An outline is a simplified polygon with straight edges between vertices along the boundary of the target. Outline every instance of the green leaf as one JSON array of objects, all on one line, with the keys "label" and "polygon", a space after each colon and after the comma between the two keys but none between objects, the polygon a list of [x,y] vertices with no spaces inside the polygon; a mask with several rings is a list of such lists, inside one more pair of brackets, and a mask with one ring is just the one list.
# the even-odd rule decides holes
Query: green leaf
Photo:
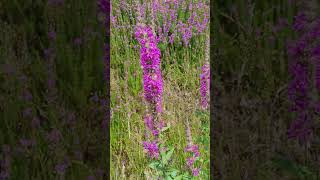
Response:
[{"label": "green leaf", "polygon": [[149,166],[150,168],[155,170],[158,169],[159,163],[160,162],[153,162],[149,164]]},{"label": "green leaf", "polygon": [[179,170],[172,168],[168,170],[167,170],[166,174],[167,174],[172,177],[173,177],[173,178],[177,176],[179,172]]},{"label": "green leaf", "polygon": [[175,169],[172,170],[170,175],[173,177],[176,177],[179,171]]},{"label": "green leaf", "polygon": [[173,147],[166,153],[162,153],[162,161],[161,161],[163,165],[167,165],[167,164],[171,157],[173,153],[174,149],[174,147]]},{"label": "green leaf", "polygon": [[170,176],[166,176],[165,179],[166,180],[175,180]]},{"label": "green leaf", "polygon": [[170,159],[174,151],[174,147],[172,147],[166,155],[165,157],[168,161]]},{"label": "green leaf", "polygon": [[176,177],[175,176],[174,180],[182,180],[183,176],[184,175],[180,175]]}]

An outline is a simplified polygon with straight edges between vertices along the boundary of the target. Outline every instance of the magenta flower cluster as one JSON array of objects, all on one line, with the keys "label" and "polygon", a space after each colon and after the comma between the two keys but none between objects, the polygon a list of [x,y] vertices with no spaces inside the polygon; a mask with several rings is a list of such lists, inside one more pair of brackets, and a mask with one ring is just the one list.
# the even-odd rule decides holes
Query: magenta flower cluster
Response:
[{"label": "magenta flower cluster", "polygon": [[208,105],[209,88],[210,86],[210,68],[208,63],[205,63],[202,68],[202,72],[200,76],[200,87],[201,103],[200,103],[202,108],[205,109],[207,109]]},{"label": "magenta flower cluster", "polygon": [[144,141],[143,144],[145,152],[147,152],[149,156],[149,157],[157,159],[159,158],[159,150],[158,145],[156,141],[150,142]]},{"label": "magenta flower cluster", "polygon": [[143,76],[144,96],[147,102],[153,105],[156,105],[156,111],[160,113],[162,110],[162,101],[163,87],[163,83],[160,66],[160,58],[161,52],[157,46],[158,40],[152,31],[152,28],[147,26],[137,26],[136,32],[135,34],[137,39],[141,45],[140,53],[141,65],[143,69]]},{"label": "magenta flower cluster", "polygon": [[200,171],[200,169],[194,167],[194,163],[196,160],[200,155],[199,150],[197,145],[189,145],[185,148],[185,152],[189,152],[193,154],[193,156],[188,158],[187,159],[187,164],[188,168],[190,168],[193,174],[193,176],[198,176]]},{"label": "magenta flower cluster", "polygon": [[[157,46],[158,40],[154,34],[152,28],[148,26],[138,25],[136,29],[135,35],[141,46],[140,53],[141,64],[143,71],[143,77],[144,97],[149,106],[151,113],[145,116],[144,120],[146,126],[150,133],[151,132],[155,139],[157,139],[159,134],[159,127],[155,126],[155,122],[157,114],[162,112],[162,103],[163,87],[163,83],[160,66],[160,60],[161,52]],[[159,151],[157,140],[152,141],[154,142],[148,142],[146,141],[143,143],[145,151],[147,151],[150,157],[158,159]]]}]

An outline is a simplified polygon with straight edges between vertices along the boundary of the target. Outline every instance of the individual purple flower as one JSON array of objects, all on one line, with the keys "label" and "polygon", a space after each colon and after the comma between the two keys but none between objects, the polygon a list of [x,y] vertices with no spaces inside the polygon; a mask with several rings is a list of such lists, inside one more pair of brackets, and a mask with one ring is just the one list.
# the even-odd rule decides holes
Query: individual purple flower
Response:
[{"label": "individual purple flower", "polygon": [[35,139],[29,139],[21,138],[19,141],[21,146],[24,148],[28,148],[34,146],[36,143]]},{"label": "individual purple flower", "polygon": [[22,113],[23,117],[26,118],[31,116],[32,114],[32,108],[28,107],[29,108],[25,108]]},{"label": "individual purple flower", "polygon": [[283,28],[289,25],[288,20],[285,18],[280,18],[278,22],[278,25],[282,28]]},{"label": "individual purple flower", "polygon": [[19,76],[19,80],[22,84],[26,84],[28,80],[28,77],[24,74],[23,74]]},{"label": "individual purple flower", "polygon": [[68,112],[65,116],[65,123],[68,124],[71,128],[75,128],[74,127],[76,124],[76,116],[74,112],[72,111],[70,112]]},{"label": "individual purple flower", "polygon": [[55,166],[55,170],[57,174],[61,175],[65,174],[65,172],[68,167],[68,166],[65,162],[61,162],[63,163],[60,163]]},{"label": "individual purple flower", "polygon": [[146,115],[144,118],[145,125],[148,129],[152,131],[154,129],[153,120],[151,115]]},{"label": "individual purple flower", "polygon": [[306,46],[307,48],[307,43],[306,41],[302,39],[303,40],[301,40],[297,42],[290,42],[287,47],[287,49],[289,57],[294,58],[300,57],[304,55],[305,54]]},{"label": "individual purple flower", "polygon": [[62,136],[59,130],[58,129],[54,129],[49,132],[51,133],[48,133],[47,137],[50,142],[55,144],[59,142]]},{"label": "individual purple flower", "polygon": [[56,172],[60,175],[64,175],[66,171],[66,170],[70,165],[71,163],[68,157],[65,157],[62,161],[57,164],[56,164],[55,168]]},{"label": "individual purple flower", "polygon": [[48,32],[48,36],[51,41],[55,41],[56,39],[56,32],[52,30]]},{"label": "individual purple flower", "polygon": [[95,180],[95,177],[93,175],[89,175],[87,178],[87,180]]},{"label": "individual purple flower", "polygon": [[102,129],[106,129],[108,126],[108,120],[106,117],[101,123],[101,125]]},{"label": "individual purple flower", "polygon": [[200,156],[198,146],[196,145],[189,145],[185,148],[185,152],[192,152],[193,153],[195,157],[199,157]]},{"label": "individual purple flower", "polygon": [[160,120],[158,124],[158,127],[161,131],[165,126],[165,122],[162,120]]},{"label": "individual purple flower", "polygon": [[34,128],[39,128],[40,126],[40,119],[36,116],[32,119],[31,123],[31,127]]},{"label": "individual purple flower", "polygon": [[259,28],[258,27],[255,31],[255,34],[257,38],[261,37],[262,33],[262,30]]},{"label": "individual purple flower", "polygon": [[309,30],[306,36],[308,37],[305,37],[309,40],[314,40],[318,38],[319,36],[320,38],[320,18],[316,18],[318,19],[315,19],[313,24],[311,26],[310,32]]},{"label": "individual purple flower", "polygon": [[174,43],[175,34],[174,33],[170,35],[169,38],[169,43],[172,44]]},{"label": "individual purple flower", "polygon": [[193,176],[198,176],[200,171],[198,168],[194,168],[193,170],[192,168],[192,172]]},{"label": "individual purple flower", "polygon": [[145,46],[141,48],[140,52],[141,58],[141,64],[143,67],[144,68],[149,69],[153,69],[157,68],[160,64],[160,51],[158,47],[157,47],[155,43],[149,42],[148,41]]},{"label": "individual purple flower", "polygon": [[306,113],[300,113],[295,121],[293,121],[293,122],[288,130],[288,137],[291,138],[298,138],[298,140],[302,143],[306,142],[309,139],[312,132],[312,127],[309,115]]},{"label": "individual purple flower", "polygon": [[22,98],[23,100],[28,102],[32,101],[33,97],[31,93],[28,89],[24,89],[22,93]]},{"label": "individual purple flower", "polygon": [[195,161],[195,157],[190,157],[192,158],[187,158],[187,165],[190,167],[192,167]]},{"label": "individual purple flower", "polygon": [[297,32],[298,30],[298,32],[303,30],[308,22],[308,19],[305,13],[303,12],[299,12],[299,14],[298,15],[294,17],[294,22],[293,27]]},{"label": "individual purple flower", "polygon": [[153,158],[158,159],[159,155],[159,149],[157,144],[154,140],[154,142],[150,142],[144,141],[143,144],[145,152],[147,152],[149,156],[149,157]]},{"label": "individual purple flower", "polygon": [[82,39],[80,37],[76,37],[78,38],[75,38],[73,42],[75,44],[73,45],[80,46],[82,43]]},{"label": "individual purple flower", "polygon": [[95,173],[97,177],[103,178],[102,177],[104,176],[105,172],[102,168],[97,168]]},{"label": "individual purple flower", "polygon": [[152,130],[152,133],[154,137],[158,137],[159,133],[159,131],[157,130]]},{"label": "individual purple flower", "polygon": [[44,50],[44,53],[45,59],[49,59],[53,56],[54,50],[52,48],[48,48]]}]

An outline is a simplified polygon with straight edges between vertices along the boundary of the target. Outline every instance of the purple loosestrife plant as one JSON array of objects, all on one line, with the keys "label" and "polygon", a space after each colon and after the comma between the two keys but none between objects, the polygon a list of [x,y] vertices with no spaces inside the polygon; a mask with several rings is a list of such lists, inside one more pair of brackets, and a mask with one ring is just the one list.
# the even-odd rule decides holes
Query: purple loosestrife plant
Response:
[{"label": "purple loosestrife plant", "polygon": [[10,146],[6,145],[3,145],[1,152],[2,158],[0,162],[0,180],[6,180],[10,178],[11,161],[11,159]]},{"label": "purple loosestrife plant", "polygon": [[[106,32],[106,39],[107,41],[108,36],[109,26],[109,18],[108,18],[110,11],[110,1],[108,0],[98,0],[98,4],[99,10],[103,15],[105,17],[104,21]],[[109,73],[110,66],[110,62],[109,58],[110,47],[108,43],[106,41],[105,46],[104,63],[104,77],[106,82],[109,82],[110,76],[109,78],[110,71]]]},{"label": "purple loosestrife plant", "polygon": [[[144,97],[149,106],[149,110],[151,113],[145,116],[145,122],[146,126],[153,135],[156,140],[159,134],[159,130],[155,125],[156,120],[159,120],[159,115],[162,111],[162,101],[163,87],[163,83],[160,66],[160,58],[161,54],[159,49],[157,46],[158,40],[154,34],[151,27],[140,24],[137,25],[135,35],[141,46],[140,53],[140,61],[143,71],[143,77]],[[158,145],[156,141],[151,142],[143,141],[145,151],[148,152],[149,156],[152,158],[158,159],[159,151]]]},{"label": "purple loosestrife plant", "polygon": [[[110,8],[111,8],[109,0],[98,0],[98,4],[99,10],[105,17],[104,24],[105,25],[106,33],[105,40],[107,41],[109,35],[108,30],[109,32],[109,20]],[[108,42],[105,43],[104,52],[104,61],[103,59],[104,65],[104,78],[106,83],[107,89],[108,89],[110,78],[110,57],[109,53],[110,51],[110,47]],[[103,127],[107,127],[108,123],[107,117],[108,119],[109,115],[109,110],[105,110],[105,114],[103,122]],[[106,102],[104,108],[108,107]]]},{"label": "purple loosestrife plant", "polygon": [[192,156],[187,158],[187,166],[191,171],[193,176],[198,176],[200,171],[200,168],[196,168],[194,165],[194,164],[198,158],[199,160],[200,155],[199,150],[197,145],[193,144],[191,131],[190,128],[189,122],[187,119],[186,128],[186,133],[188,144],[185,149],[184,151],[187,153],[191,153]]},{"label": "purple loosestrife plant", "polygon": [[200,97],[201,95],[200,103],[203,110],[207,109],[208,108],[210,93],[210,66],[209,62],[210,56],[210,45],[209,28],[207,33],[206,33],[205,52],[205,63],[202,67],[202,71],[200,75]]},{"label": "purple loosestrife plant", "polygon": [[288,138],[297,138],[300,143],[309,142],[312,134],[312,123],[314,118],[313,111],[317,112],[318,110],[319,98],[313,94],[320,90],[320,65],[319,61],[320,57],[319,42],[316,37],[319,37],[320,33],[320,26],[319,19],[312,19],[312,17],[307,16],[305,12],[301,11],[296,17],[293,26],[294,30],[300,35],[300,38],[288,45],[289,71],[292,79],[288,87],[288,95],[289,99],[292,103],[290,110],[295,114],[295,118],[288,130]]},{"label": "purple loosestrife plant", "polygon": [[207,109],[208,105],[209,88],[210,86],[210,68],[208,63],[205,63],[202,68],[202,72],[200,76],[200,89],[201,101],[201,105],[202,109]]},{"label": "purple loosestrife plant", "polygon": [[[301,62],[301,59],[295,59],[293,55],[289,65],[289,71],[291,75],[292,79],[289,85],[288,90],[288,94],[289,98],[292,102],[292,106],[290,109],[297,114],[297,119],[293,122],[288,130],[288,137],[291,138],[297,137],[300,140],[306,140],[308,134],[305,134],[309,131],[301,127],[305,127],[305,122],[310,120],[307,113],[309,105],[308,91],[310,84],[308,76],[308,64]],[[300,52],[294,52],[294,55],[298,54]]]},{"label": "purple loosestrife plant", "polygon": [[320,45],[319,45],[313,49],[312,52],[312,58],[313,62],[315,65],[315,79],[316,83],[315,81],[316,87],[319,91],[320,89]]},{"label": "purple loosestrife plant", "polygon": [[46,98],[48,103],[50,104],[55,102],[57,97],[56,79],[55,70],[56,70],[55,63],[55,50],[54,45],[56,38],[56,33],[52,30],[50,30],[48,34],[48,38],[50,41],[50,47],[44,51],[44,54],[47,61],[47,78],[48,76],[47,83],[47,88],[48,94]]}]

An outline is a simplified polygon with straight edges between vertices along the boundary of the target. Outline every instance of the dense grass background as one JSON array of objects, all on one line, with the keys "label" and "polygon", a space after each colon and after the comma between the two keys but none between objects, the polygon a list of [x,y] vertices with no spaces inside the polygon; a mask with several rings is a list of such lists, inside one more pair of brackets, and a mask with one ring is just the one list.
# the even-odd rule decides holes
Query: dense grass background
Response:
[{"label": "dense grass background", "polygon": [[[59,4],[49,4],[45,1],[17,1],[0,1],[0,63],[1,67],[0,78],[0,149],[1,174],[9,172],[9,179],[15,180],[28,179],[86,179],[91,176],[100,179],[106,179],[107,157],[106,150],[104,122],[105,106],[104,102],[106,91],[103,78],[104,28],[103,22],[98,22],[97,1],[73,0],[67,0]],[[45,56],[45,51],[52,47],[52,64]],[[50,40],[47,34],[51,31],[56,32],[56,41]],[[51,83],[56,82],[53,88],[48,88],[48,82],[51,78]],[[61,168],[61,173],[57,172],[57,167]],[[5,152],[8,147],[10,152]]]},{"label": "dense grass background", "polygon": [[[287,137],[287,130],[294,117],[288,111],[288,105],[287,86],[290,78],[288,72],[288,59],[286,49],[287,40],[293,39],[297,36],[294,32],[291,25],[298,8],[295,2],[286,0],[276,1],[234,1],[226,0],[222,1],[216,0],[213,7],[214,45],[215,52],[213,56],[214,76],[213,82],[218,94],[214,99],[214,110],[216,119],[213,124],[214,130],[214,171],[216,179],[318,179],[320,175],[319,168],[319,154],[320,150],[318,125],[319,121],[315,118],[314,138],[309,145],[299,145],[297,141]],[[288,20],[288,25],[278,29],[281,19]],[[320,5],[315,2],[316,7]]]},{"label": "dense grass background", "polygon": [[[136,13],[130,1],[126,1],[127,6],[118,7],[121,1],[115,0],[111,2],[114,15],[120,12],[117,16],[117,26],[111,24],[111,81],[110,85],[111,89],[111,137],[110,141],[111,151],[111,179],[145,179],[145,172],[149,172],[152,170],[148,167],[149,161],[145,153],[144,155],[142,142],[145,138],[145,128],[143,118],[146,109],[143,103],[143,95],[142,72],[140,61],[140,48],[138,43],[134,38],[134,26],[136,22]],[[205,34],[197,37],[193,37],[189,47],[185,47],[177,42],[173,44],[165,44],[161,43],[157,46],[161,49],[161,68],[164,81],[164,92],[163,101],[164,111],[162,116],[166,123],[172,125],[165,134],[166,144],[176,147],[173,157],[172,166],[181,171],[188,171],[186,164],[187,154],[183,152],[187,144],[185,128],[186,128],[186,121],[190,122],[194,143],[199,145],[200,151],[200,155],[203,160],[201,164],[201,174],[199,179],[209,179],[209,112],[200,110],[200,96],[199,92],[201,67],[205,61]],[[120,26],[126,28],[115,28]]]}]

